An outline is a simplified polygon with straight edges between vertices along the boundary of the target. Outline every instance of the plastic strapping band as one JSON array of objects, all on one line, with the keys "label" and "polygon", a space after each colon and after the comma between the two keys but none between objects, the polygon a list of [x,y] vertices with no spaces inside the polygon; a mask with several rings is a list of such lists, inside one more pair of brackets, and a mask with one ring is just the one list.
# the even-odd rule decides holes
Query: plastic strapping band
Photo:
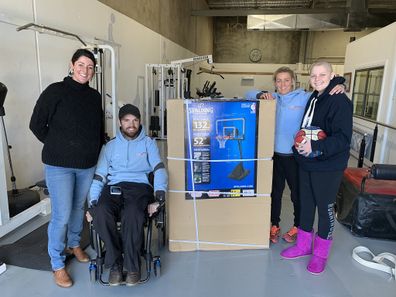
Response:
[{"label": "plastic strapping band", "polygon": [[214,245],[234,246],[241,247],[252,247],[263,248],[267,248],[267,246],[263,245],[256,244],[252,244],[234,243],[219,242],[201,241],[185,240],[175,240],[169,239],[170,242],[181,243],[201,244]]},{"label": "plastic strapping band", "polygon": [[265,158],[247,159],[228,159],[210,160],[202,160],[186,158],[167,157],[168,160],[184,161],[195,162],[241,162],[241,161],[243,162],[248,161],[246,162],[259,161],[269,161],[273,159],[271,158]]},{"label": "plastic strapping band", "polygon": [[[195,227],[196,245],[196,249],[199,250],[199,238],[198,219],[196,201],[195,183],[193,181],[192,185],[193,195],[192,194],[193,199],[194,215]],[[189,149],[189,155],[192,156],[192,152],[191,135],[190,126],[189,105],[189,101],[185,99],[184,103],[186,104],[187,121],[187,125]],[[190,167],[190,172],[191,176],[195,176],[193,174],[193,163],[189,161]]]},{"label": "plastic strapping band", "polygon": [[[353,249],[352,254],[352,258],[364,266],[390,274],[391,278],[396,279],[396,255],[386,252],[379,254],[376,256],[366,247],[362,246],[358,246]],[[370,260],[365,260],[358,254],[365,253],[370,255],[372,259]],[[387,263],[392,263],[394,267],[392,267]]]},{"label": "plastic strapping band", "polygon": [[194,193],[194,197],[196,197],[196,193],[203,194],[227,194],[234,195],[239,194],[242,196],[247,195],[244,197],[251,197],[255,196],[262,197],[270,197],[270,194],[266,194],[250,193],[245,193],[227,192],[209,191],[197,191],[175,190],[171,190],[171,189],[167,191],[169,192],[176,193],[190,193],[188,194]]}]

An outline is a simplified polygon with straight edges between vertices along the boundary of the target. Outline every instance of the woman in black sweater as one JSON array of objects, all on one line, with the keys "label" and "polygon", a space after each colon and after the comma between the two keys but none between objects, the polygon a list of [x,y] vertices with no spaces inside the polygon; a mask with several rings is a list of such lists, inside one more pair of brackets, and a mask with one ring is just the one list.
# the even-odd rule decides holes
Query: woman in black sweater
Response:
[{"label": "woman in black sweater", "polygon": [[51,218],[48,229],[48,252],[51,259],[51,265],[54,272],[55,282],[62,287],[68,287],[72,286],[72,281],[65,268],[64,262],[65,258],[64,251],[74,254],[79,262],[89,262],[89,257],[80,247],[80,235],[83,225],[84,205],[93,177],[103,138],[103,128],[101,95],[88,84],[93,75],[95,67],[95,57],[89,50],[79,49],[73,55],[70,65],[70,76],[65,77],[63,81],[49,85],[40,96],[35,106],[30,123],[30,129],[43,144],[42,159],[45,169],[45,177],[51,200]]},{"label": "woman in black sweater", "polygon": [[[353,112],[352,103],[345,94],[335,94],[330,96],[329,91],[335,86],[333,69],[328,62],[316,62],[311,66],[310,77],[310,84],[315,89],[307,104],[301,128],[318,127],[326,133],[327,137],[319,140],[311,140],[307,138],[294,146],[293,151],[299,166],[301,210],[300,217],[300,227],[298,231],[296,245],[282,251],[281,256],[287,259],[291,259],[312,254],[307,270],[314,274],[319,274],[324,270],[332,243],[332,233],[334,229],[334,216],[333,207],[344,170],[347,166],[352,132],[352,116]],[[316,209],[318,213],[318,233],[314,236],[313,226]]]}]

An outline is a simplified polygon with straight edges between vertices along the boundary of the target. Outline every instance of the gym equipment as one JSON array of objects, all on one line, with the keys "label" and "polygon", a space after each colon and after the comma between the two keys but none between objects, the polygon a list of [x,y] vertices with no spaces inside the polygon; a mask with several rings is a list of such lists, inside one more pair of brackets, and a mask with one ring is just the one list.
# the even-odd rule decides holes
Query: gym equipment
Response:
[{"label": "gym equipment", "polygon": [[201,56],[197,56],[190,58],[172,61],[171,60],[171,64],[176,65],[180,65],[182,74],[181,89],[182,89],[183,99],[188,99],[192,98],[191,95],[191,80],[192,70],[188,69],[184,69],[183,65],[187,63],[192,63],[190,66],[196,63],[200,62],[205,61],[209,64],[213,64],[213,60],[212,55],[205,55]]},{"label": "gym equipment", "polygon": [[188,69],[185,70],[186,81],[185,86],[183,90],[183,96],[185,99],[189,99],[192,98],[191,95],[191,80],[192,70]]},{"label": "gym equipment", "polygon": [[342,224],[350,228],[352,233],[355,235],[376,238],[396,240],[396,165],[379,164],[375,164],[370,168],[347,168],[344,172],[344,174],[336,200],[336,218]]},{"label": "gym equipment", "polygon": [[[106,135],[106,140],[110,139],[115,136],[117,132],[119,127],[117,114],[118,114],[118,98],[116,92],[117,88],[116,77],[116,60],[115,51],[113,47],[109,45],[105,44],[95,44],[88,47],[96,53],[99,53],[101,59],[96,59],[101,63],[96,65],[96,71],[100,71],[100,75],[97,78],[97,85],[98,90],[102,95],[102,100],[103,110],[107,109],[106,108],[106,94],[104,76],[105,78],[103,65],[104,63],[104,50],[110,51],[111,63],[111,95],[112,115],[111,122],[112,126],[111,129],[112,135],[108,136]],[[105,113],[104,112],[105,132],[106,134],[109,129],[107,128],[106,119]]]},{"label": "gym equipment", "polygon": [[4,121],[5,111],[3,106],[7,92],[8,91],[5,85],[0,82],[0,102],[1,106],[0,110],[0,114],[4,135],[6,143],[8,159],[11,175],[12,190],[7,192],[8,196],[9,210],[10,217],[12,217],[27,209],[40,201],[40,196],[38,192],[30,189],[17,189],[16,183],[16,179],[13,168],[11,155],[10,150],[12,148],[9,144],[5,125]]},{"label": "gym equipment", "polygon": [[145,64],[145,104],[144,108],[145,118],[145,127],[150,131],[146,131],[149,136],[161,139],[166,139],[166,103],[167,99],[181,98],[180,93],[181,70],[180,65],[164,64]]},{"label": "gym equipment", "polygon": [[192,97],[191,96],[190,86],[192,70],[182,68],[184,63],[196,63],[206,61],[213,64],[212,55],[205,55],[184,59],[171,61],[170,64],[145,64],[145,104],[144,108],[145,118],[145,127],[148,129],[147,134],[158,139],[166,139],[167,131],[166,122],[166,101],[169,99],[183,99]]},{"label": "gym equipment", "polygon": [[221,73],[217,72],[216,73],[215,66],[211,66],[211,68],[209,69],[204,68],[200,67],[199,70],[199,72],[197,72],[197,75],[204,73],[220,76],[223,80],[224,78],[224,77]]},{"label": "gym equipment", "polygon": [[217,88],[215,88],[216,82],[216,81],[210,84],[210,81],[206,81],[203,86],[202,90],[200,90],[197,88],[196,94],[201,98],[223,98],[223,95],[222,97],[221,92],[217,92]]}]

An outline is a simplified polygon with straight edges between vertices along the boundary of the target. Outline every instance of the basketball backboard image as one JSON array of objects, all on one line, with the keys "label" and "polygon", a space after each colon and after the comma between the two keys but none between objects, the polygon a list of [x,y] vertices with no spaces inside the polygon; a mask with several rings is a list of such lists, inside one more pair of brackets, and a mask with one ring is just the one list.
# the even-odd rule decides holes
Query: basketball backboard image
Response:
[{"label": "basketball backboard image", "polygon": [[245,118],[225,118],[223,119],[216,119],[216,139],[218,140],[220,148],[225,148],[225,144],[227,140],[243,140],[245,133]]}]

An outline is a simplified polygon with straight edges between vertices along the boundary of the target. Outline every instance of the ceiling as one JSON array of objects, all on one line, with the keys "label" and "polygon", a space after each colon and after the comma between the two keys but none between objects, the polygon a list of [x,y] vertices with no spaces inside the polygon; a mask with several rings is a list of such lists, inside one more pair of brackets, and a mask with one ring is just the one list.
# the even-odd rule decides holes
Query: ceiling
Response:
[{"label": "ceiling", "polygon": [[[374,28],[383,27],[396,21],[396,0],[206,0],[209,9],[201,10],[194,10],[191,15],[200,16],[225,17],[234,16],[266,15],[271,16],[271,23],[276,27],[270,27],[268,21],[264,27],[259,29],[268,30],[274,29],[291,30],[318,30],[343,29],[346,31],[359,31],[368,28]],[[288,27],[285,23],[294,23],[294,25]],[[282,17],[276,18],[279,15],[285,15]]]}]

